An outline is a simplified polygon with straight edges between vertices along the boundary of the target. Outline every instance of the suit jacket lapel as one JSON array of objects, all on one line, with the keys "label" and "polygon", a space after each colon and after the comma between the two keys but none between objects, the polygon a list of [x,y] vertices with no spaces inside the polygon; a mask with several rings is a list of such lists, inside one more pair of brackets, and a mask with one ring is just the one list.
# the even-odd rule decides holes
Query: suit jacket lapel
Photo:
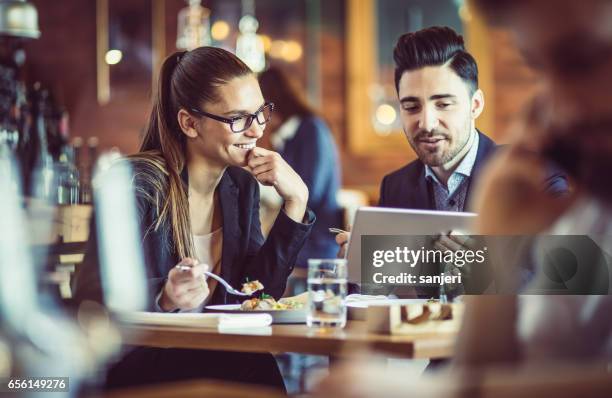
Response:
[{"label": "suit jacket lapel", "polygon": [[233,271],[232,268],[234,256],[236,255],[239,248],[240,229],[239,222],[238,189],[226,170],[219,184],[219,198],[222,211],[223,223],[223,242],[222,253],[221,276],[231,284]]},{"label": "suit jacket lapel", "polygon": [[465,210],[470,212],[470,202],[471,192],[474,186],[474,181],[477,179],[480,172],[488,159],[494,152],[497,146],[494,141],[493,141],[485,135],[478,131],[479,137],[479,145],[475,161],[472,170],[466,193],[465,202],[466,203]]},{"label": "suit jacket lapel", "polygon": [[418,178],[414,181],[409,181],[408,192],[406,196],[407,200],[407,208],[418,209],[433,209],[430,195],[429,184],[425,176],[425,168],[423,163],[419,163],[419,170],[417,174]]}]

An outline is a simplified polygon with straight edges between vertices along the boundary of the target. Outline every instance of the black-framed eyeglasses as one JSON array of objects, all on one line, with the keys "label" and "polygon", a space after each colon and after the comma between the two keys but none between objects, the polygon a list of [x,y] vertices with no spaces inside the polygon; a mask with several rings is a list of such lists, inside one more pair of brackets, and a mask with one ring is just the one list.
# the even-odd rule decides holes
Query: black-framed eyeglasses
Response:
[{"label": "black-framed eyeglasses", "polygon": [[258,109],[255,113],[251,114],[248,113],[243,115],[230,118],[228,118],[213,114],[194,108],[190,110],[195,114],[204,117],[206,117],[229,124],[232,132],[237,133],[243,132],[251,127],[253,120],[256,120],[259,125],[264,125],[270,120],[274,107],[274,103],[268,102]]}]

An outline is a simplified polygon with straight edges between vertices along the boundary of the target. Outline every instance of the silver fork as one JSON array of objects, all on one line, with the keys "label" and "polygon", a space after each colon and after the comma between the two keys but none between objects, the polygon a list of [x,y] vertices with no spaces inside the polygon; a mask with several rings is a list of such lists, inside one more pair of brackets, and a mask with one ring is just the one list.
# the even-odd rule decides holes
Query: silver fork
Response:
[{"label": "silver fork", "polygon": [[[208,271],[205,271],[204,274],[216,280],[220,283],[226,288],[227,292],[234,295],[243,296],[250,296],[253,294],[247,294],[242,292],[235,289],[227,282],[224,279],[217,275]],[[191,268],[191,266],[183,265],[177,265],[176,268],[181,271],[189,271]]]}]

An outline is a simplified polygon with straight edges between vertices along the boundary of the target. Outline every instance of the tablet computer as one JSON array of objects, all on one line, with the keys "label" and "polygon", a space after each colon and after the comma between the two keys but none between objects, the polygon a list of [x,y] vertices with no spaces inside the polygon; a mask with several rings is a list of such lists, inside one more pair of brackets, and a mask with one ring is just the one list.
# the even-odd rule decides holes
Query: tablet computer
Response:
[{"label": "tablet computer", "polygon": [[347,257],[349,282],[361,283],[361,235],[411,235],[420,236],[446,233],[452,230],[459,230],[467,232],[471,230],[476,217],[476,213],[406,209],[371,207],[362,207],[357,210],[348,246]]}]

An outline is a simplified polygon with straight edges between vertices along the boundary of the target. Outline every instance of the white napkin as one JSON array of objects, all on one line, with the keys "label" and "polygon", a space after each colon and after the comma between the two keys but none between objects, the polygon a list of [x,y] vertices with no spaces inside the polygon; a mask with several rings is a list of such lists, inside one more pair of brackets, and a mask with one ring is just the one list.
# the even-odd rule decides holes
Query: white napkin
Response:
[{"label": "white napkin", "polygon": [[147,325],[182,326],[213,328],[233,328],[256,327],[262,327],[269,326],[272,322],[272,316],[266,313],[250,314],[203,313],[170,313],[148,312],[126,312],[118,314],[119,319],[127,323],[133,323]]},{"label": "white napkin", "polygon": [[384,300],[388,299],[388,297],[384,295],[369,295],[355,294],[351,294],[346,297],[346,301],[349,302],[365,301],[378,300]]}]

